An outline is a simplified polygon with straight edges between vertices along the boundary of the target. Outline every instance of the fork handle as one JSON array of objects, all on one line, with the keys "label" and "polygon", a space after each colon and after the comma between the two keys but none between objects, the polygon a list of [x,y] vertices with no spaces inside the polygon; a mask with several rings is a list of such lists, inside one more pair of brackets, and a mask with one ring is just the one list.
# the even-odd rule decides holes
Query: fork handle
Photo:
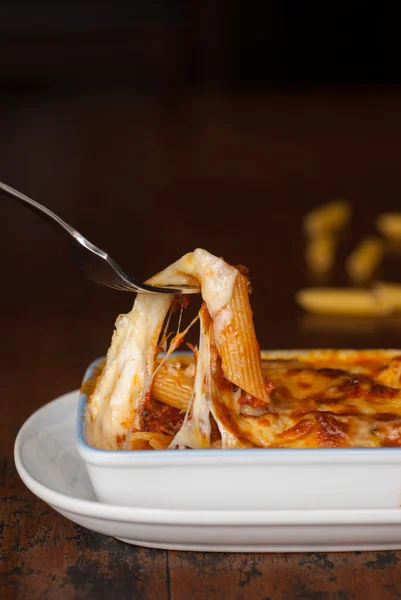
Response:
[{"label": "fork handle", "polygon": [[61,227],[74,237],[76,237],[80,235],[75,229],[66,223],[63,219],[46,207],[13,188],[1,182],[0,183],[0,191],[16,200],[49,222],[51,225]]}]

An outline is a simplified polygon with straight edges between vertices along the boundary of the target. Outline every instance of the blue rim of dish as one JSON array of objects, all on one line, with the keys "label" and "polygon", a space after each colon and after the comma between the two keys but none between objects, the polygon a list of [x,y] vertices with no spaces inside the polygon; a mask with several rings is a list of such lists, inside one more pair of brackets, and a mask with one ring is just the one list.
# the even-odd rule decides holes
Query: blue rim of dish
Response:
[{"label": "blue rim of dish", "polygon": [[[360,448],[356,447],[346,448],[242,448],[230,449],[229,453],[226,449],[192,449],[188,452],[181,452],[175,451],[174,454],[197,456],[233,456],[255,454],[283,455],[287,456],[292,455],[303,455],[317,452],[321,455],[329,456],[350,455],[357,455],[369,453],[380,454],[387,453],[400,454],[401,447],[375,447],[371,448],[367,447]],[[85,413],[88,395],[80,390],[77,415],[76,442],[78,450],[87,453],[92,453],[98,455],[108,456],[118,454],[123,456],[154,457],[161,454],[168,454],[171,458],[171,452],[164,450],[120,450],[100,449],[89,445],[85,439]],[[104,356],[93,361],[88,367],[85,372],[83,380],[83,384],[93,378],[95,370],[102,361],[106,360]],[[178,351],[172,356],[189,356],[192,352],[182,351]]]}]

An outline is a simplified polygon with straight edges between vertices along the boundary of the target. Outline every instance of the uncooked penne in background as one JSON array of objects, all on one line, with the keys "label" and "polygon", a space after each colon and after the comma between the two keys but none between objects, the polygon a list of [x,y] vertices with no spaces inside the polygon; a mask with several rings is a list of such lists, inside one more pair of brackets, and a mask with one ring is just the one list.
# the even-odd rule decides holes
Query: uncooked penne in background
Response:
[{"label": "uncooked penne in background", "polygon": [[393,240],[401,241],[401,212],[399,213],[381,213],[376,220],[376,226],[379,231],[387,238]]},{"label": "uncooked penne in background", "polygon": [[317,235],[338,233],[348,225],[351,219],[352,211],[350,203],[343,199],[335,199],[308,212],[303,219],[303,224],[304,232],[308,237]]},{"label": "uncooked penne in background", "polygon": [[322,274],[330,271],[333,266],[335,257],[336,241],[334,237],[330,234],[320,234],[309,239],[307,244],[305,256],[307,265],[310,270],[316,273]]},{"label": "uncooked penne in background", "polygon": [[386,302],[391,303],[396,311],[401,311],[401,284],[384,282],[379,282],[375,288],[379,296],[381,296]]},{"label": "uncooked penne in background", "polygon": [[373,318],[356,318],[355,315],[321,314],[308,313],[303,314],[298,324],[300,329],[308,333],[324,333],[332,335],[344,334],[361,336],[374,334],[377,330],[379,320],[381,327],[385,319]]},{"label": "uncooked penne in background", "polygon": [[391,313],[394,309],[392,303],[382,296],[372,291],[368,290],[345,288],[325,288],[305,288],[296,293],[296,300],[301,307],[308,311],[316,314],[335,315],[372,316],[384,316]]},{"label": "uncooked penne in background", "polygon": [[369,236],[364,238],[348,257],[346,261],[346,270],[352,282],[359,284],[366,282],[374,275],[382,259],[384,250],[383,243],[378,237],[373,236]]}]

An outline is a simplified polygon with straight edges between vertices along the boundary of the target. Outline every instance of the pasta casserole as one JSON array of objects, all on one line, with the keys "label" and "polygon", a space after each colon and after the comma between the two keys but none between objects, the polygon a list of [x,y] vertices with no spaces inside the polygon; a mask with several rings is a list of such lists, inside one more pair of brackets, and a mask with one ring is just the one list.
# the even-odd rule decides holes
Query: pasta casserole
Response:
[{"label": "pasta casserole", "polygon": [[138,450],[275,447],[362,447],[401,446],[401,354],[394,351],[341,351],[337,350],[269,353],[261,353],[256,337],[249,299],[250,287],[246,268],[232,266],[202,249],[196,249],[150,279],[147,283],[158,285],[200,285],[202,301],[197,319],[200,325],[199,343],[187,354],[174,353],[182,343],[189,328],[168,334],[171,312],[184,307],[185,300],[169,294],[138,294],[130,313],[119,316],[104,365],[85,391],[88,397],[85,419],[86,441],[94,447],[113,450]]}]

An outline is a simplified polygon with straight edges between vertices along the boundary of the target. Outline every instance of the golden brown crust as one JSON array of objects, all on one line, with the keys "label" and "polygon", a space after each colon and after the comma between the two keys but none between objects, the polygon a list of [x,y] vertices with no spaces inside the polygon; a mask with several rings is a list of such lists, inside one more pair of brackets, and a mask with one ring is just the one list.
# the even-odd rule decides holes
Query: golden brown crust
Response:
[{"label": "golden brown crust", "polygon": [[[257,417],[242,413],[244,393],[238,393],[236,410],[232,398],[232,385],[222,373],[220,360],[214,361],[213,374],[218,395],[214,398],[214,408],[218,417],[233,437],[233,445],[245,447],[249,446],[309,448],[314,447],[362,447],[401,446],[401,411],[400,354],[395,352],[365,351],[355,352],[328,351],[302,354],[298,356],[289,355],[262,361],[263,374],[268,377],[274,386],[268,411]],[[185,384],[191,388],[190,377]],[[219,443],[214,434],[213,444]],[[182,368],[188,370],[188,363]]]}]

